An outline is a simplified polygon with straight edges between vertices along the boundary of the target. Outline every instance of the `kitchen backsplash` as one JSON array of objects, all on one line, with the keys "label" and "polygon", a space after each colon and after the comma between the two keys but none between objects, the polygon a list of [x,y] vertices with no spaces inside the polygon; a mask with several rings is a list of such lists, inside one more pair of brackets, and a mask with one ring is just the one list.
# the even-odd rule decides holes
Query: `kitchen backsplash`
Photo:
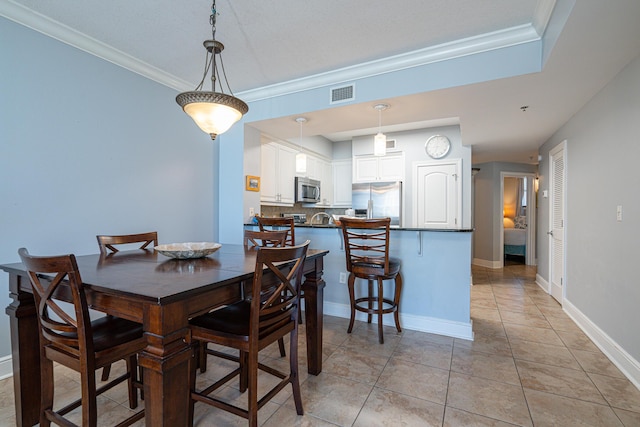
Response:
[{"label": "kitchen backsplash", "polygon": [[321,212],[325,212],[331,215],[334,214],[341,215],[345,214],[345,208],[317,208],[303,207],[301,204],[297,203],[292,207],[282,206],[269,206],[265,205],[261,206],[260,215],[268,217],[280,217],[280,213],[299,213],[306,214],[308,220],[316,213]]}]

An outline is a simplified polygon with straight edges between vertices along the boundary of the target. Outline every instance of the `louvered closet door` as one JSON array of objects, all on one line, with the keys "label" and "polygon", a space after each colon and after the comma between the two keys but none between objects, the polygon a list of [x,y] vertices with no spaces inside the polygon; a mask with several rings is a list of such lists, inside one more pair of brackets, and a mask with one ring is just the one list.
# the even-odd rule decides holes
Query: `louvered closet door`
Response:
[{"label": "louvered closet door", "polygon": [[565,220],[565,186],[566,178],[565,155],[564,142],[550,152],[550,158],[551,193],[550,206],[550,224],[551,228],[550,233],[550,261],[551,295],[561,303],[563,298],[565,250],[564,234]]}]

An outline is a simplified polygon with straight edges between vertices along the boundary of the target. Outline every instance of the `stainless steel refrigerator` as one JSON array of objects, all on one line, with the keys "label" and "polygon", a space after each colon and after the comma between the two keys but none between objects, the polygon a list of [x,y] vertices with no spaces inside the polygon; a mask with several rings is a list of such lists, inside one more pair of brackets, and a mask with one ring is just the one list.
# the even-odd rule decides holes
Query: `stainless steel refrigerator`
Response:
[{"label": "stainless steel refrigerator", "polygon": [[391,225],[402,226],[401,222],[402,218],[402,182],[397,181],[395,182],[386,182],[358,183],[352,184],[352,207],[355,211],[356,216],[370,218],[391,217]]}]

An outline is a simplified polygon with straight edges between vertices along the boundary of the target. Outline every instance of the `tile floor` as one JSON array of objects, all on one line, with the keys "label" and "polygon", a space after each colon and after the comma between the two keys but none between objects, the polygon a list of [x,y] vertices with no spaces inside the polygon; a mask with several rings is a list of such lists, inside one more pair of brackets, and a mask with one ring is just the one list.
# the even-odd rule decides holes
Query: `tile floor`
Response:
[{"label": "tile floor", "polygon": [[[359,323],[351,335],[346,333],[347,320],[333,317],[325,318],[324,357],[323,373],[317,377],[306,375],[306,365],[300,366],[305,416],[297,417],[288,387],[259,412],[259,421],[264,427],[303,426],[633,426],[640,426],[640,391],[634,387],[563,312],[558,304],[534,283],[535,269],[519,265],[510,265],[499,271],[473,267],[472,310],[475,338],[474,342],[407,330],[399,336],[392,327],[386,329],[385,345],[378,345],[376,326]],[[128,413],[125,389],[114,389],[101,399],[101,425],[111,424]],[[196,408],[196,426],[245,426],[247,421],[199,403]],[[0,425],[14,425],[12,381],[8,379],[0,381]],[[58,366],[56,378],[60,402],[67,401],[78,392],[77,375]],[[208,382],[225,368],[224,362],[210,356],[206,374],[200,375],[199,382]],[[220,392],[236,402],[246,401],[232,383]],[[282,363],[275,349],[268,349],[263,357],[274,363]],[[306,360],[303,333],[301,339],[301,360]],[[264,378],[265,387],[270,379]]]}]

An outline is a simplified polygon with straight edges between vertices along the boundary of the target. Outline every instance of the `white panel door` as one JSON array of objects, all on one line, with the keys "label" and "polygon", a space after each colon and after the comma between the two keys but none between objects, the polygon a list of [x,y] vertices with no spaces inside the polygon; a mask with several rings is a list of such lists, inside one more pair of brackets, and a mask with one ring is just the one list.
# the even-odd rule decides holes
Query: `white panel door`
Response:
[{"label": "white panel door", "polygon": [[551,229],[548,233],[550,236],[550,249],[549,253],[550,257],[550,291],[552,296],[562,304],[564,294],[565,248],[564,236],[565,218],[565,189],[566,175],[564,142],[550,152],[550,223]]},{"label": "white panel door", "polygon": [[422,228],[449,229],[458,227],[460,215],[460,195],[459,162],[454,163],[442,163],[417,165],[415,171],[416,205],[416,226]]}]

